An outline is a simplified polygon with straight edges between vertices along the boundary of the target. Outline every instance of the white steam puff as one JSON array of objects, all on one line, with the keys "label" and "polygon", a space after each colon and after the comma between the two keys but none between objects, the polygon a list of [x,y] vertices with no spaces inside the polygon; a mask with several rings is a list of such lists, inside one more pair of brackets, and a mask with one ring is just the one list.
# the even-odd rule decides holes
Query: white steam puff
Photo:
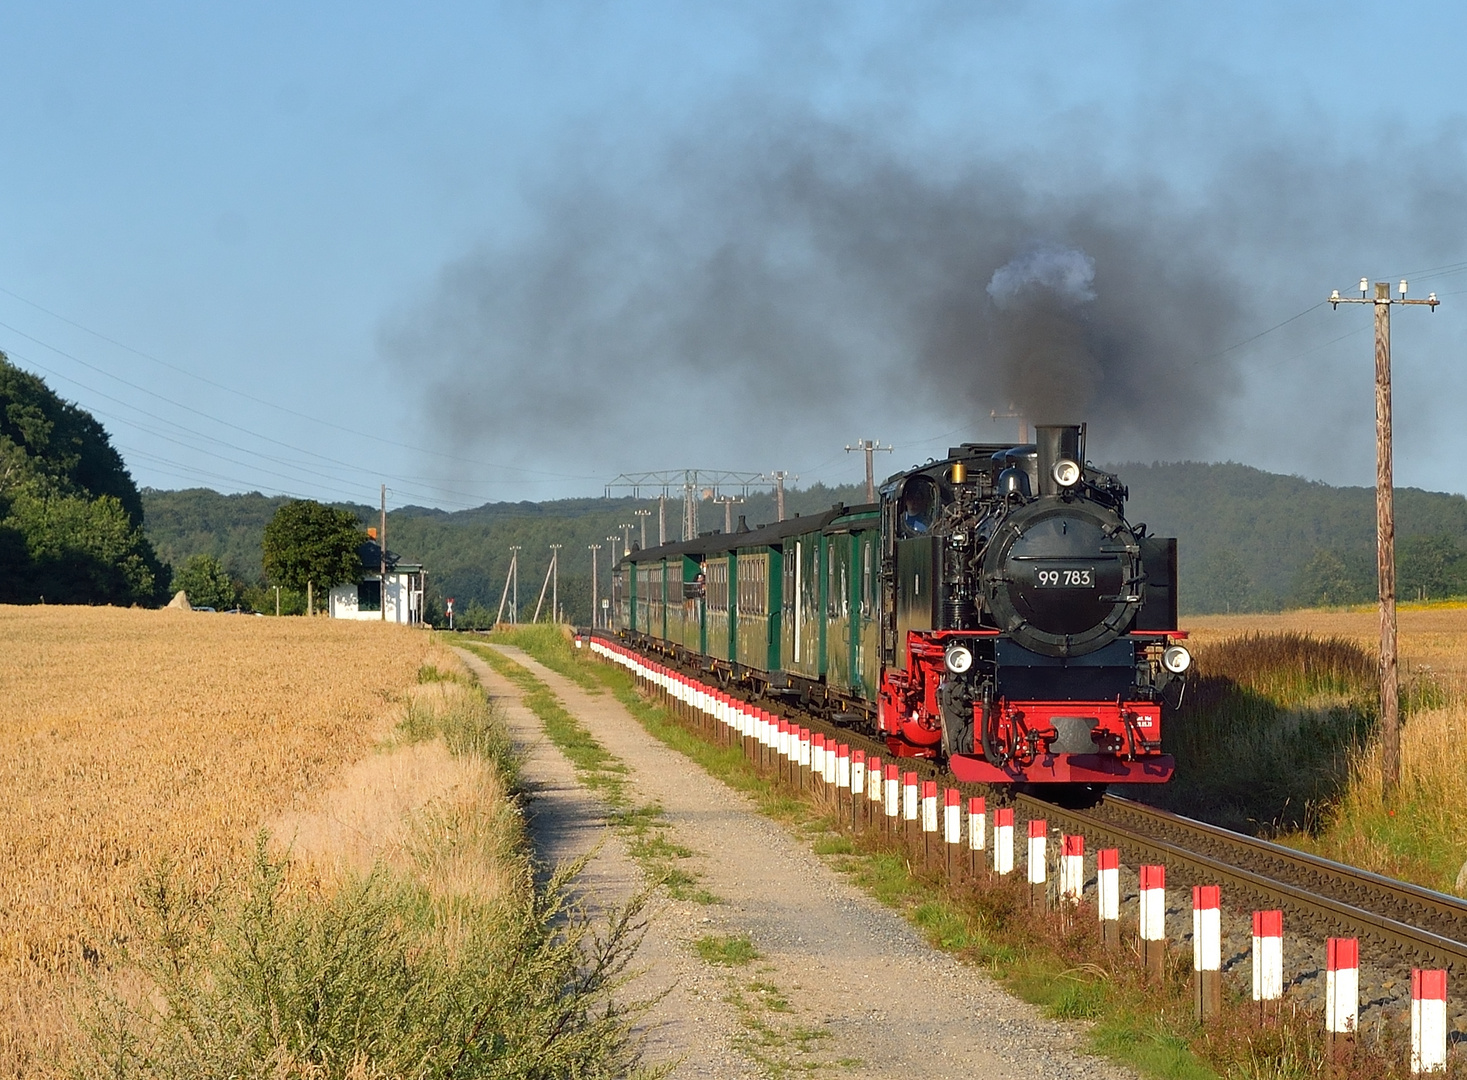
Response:
[{"label": "white steam puff", "polygon": [[994,273],[987,287],[988,294],[1000,308],[1008,308],[1026,291],[1037,287],[1046,289],[1072,304],[1092,301],[1097,297],[1093,287],[1095,272],[1095,260],[1080,249],[1055,246],[1042,246],[1016,256]]}]

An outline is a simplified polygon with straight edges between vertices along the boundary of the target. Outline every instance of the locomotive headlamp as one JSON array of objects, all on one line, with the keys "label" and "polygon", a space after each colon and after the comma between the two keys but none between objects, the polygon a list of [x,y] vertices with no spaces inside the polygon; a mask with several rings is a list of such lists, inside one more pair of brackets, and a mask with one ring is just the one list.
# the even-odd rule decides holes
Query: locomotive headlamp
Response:
[{"label": "locomotive headlamp", "polygon": [[1073,486],[1079,481],[1082,471],[1080,467],[1075,461],[1068,459],[1059,459],[1052,465],[1051,474],[1056,483],[1063,488],[1068,488]]},{"label": "locomotive headlamp", "polygon": [[963,674],[971,668],[973,661],[973,655],[969,649],[961,645],[953,645],[945,651],[945,665],[948,671],[954,674]]},{"label": "locomotive headlamp", "polygon": [[1163,666],[1173,674],[1181,674],[1188,670],[1192,659],[1188,650],[1181,645],[1172,645],[1165,650],[1162,657]]}]

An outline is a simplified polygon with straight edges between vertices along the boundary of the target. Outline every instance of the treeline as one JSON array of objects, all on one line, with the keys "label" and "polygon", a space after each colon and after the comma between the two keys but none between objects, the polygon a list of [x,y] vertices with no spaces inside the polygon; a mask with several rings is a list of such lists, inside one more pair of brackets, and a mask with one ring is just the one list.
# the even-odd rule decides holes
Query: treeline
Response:
[{"label": "treeline", "polygon": [[[506,585],[512,547],[519,546],[519,603],[522,622],[531,619],[549,568],[552,544],[559,544],[558,599],[566,619],[589,622],[591,607],[591,545],[596,545],[598,595],[605,597],[611,557],[629,535],[632,543],[655,545],[659,535],[659,508],[656,500],[585,498],[544,502],[493,503],[458,513],[410,506],[388,513],[387,547],[410,562],[422,562],[427,572],[425,607],[432,621],[442,621],[447,598],[455,599],[455,625],[469,628],[492,625]],[[163,557],[180,567],[216,561],[232,581],[243,605],[273,613],[276,593],[264,583],[261,542],[265,527],[286,499],[258,494],[224,495],[205,489],[166,491],[143,489],[148,535]],[[812,514],[837,503],[864,500],[864,484],[832,489],[818,485],[787,494],[786,513]],[[736,528],[741,515],[750,526],[775,519],[774,496],[763,492],[731,507],[729,524]],[[704,499],[699,506],[699,530],[724,527],[723,508]],[[682,536],[682,501],[666,503],[666,536],[676,540]],[[336,507],[354,513],[365,524],[377,523],[377,508],[344,502]],[[283,613],[304,610],[304,596],[283,592]],[[549,616],[552,594],[547,588],[542,618]]]}]

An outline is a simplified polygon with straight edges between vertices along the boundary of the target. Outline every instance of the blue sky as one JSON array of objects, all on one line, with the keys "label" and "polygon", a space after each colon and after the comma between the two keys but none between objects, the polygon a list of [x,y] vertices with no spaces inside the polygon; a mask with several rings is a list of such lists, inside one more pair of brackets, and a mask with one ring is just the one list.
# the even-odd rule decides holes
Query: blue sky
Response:
[{"label": "blue sky", "polygon": [[[789,469],[805,482],[857,480],[861,463],[841,447],[861,437],[897,444],[893,467],[1010,430],[987,416],[1016,392],[965,351],[989,348],[982,287],[1007,258],[1056,243],[1094,258],[1100,309],[1075,315],[1105,347],[1091,455],[1100,460],[1228,459],[1344,484],[1373,478],[1369,312],[1315,306],[1333,288],[1412,273],[1412,295],[1439,292],[1443,309],[1396,312],[1397,482],[1462,492],[1467,291],[1460,11],[1268,4],[625,3],[450,5],[6,5],[1,9],[0,350],[103,419],[139,484],[373,501],[385,481],[391,503],[464,507],[490,500],[597,494],[616,472],[668,468]],[[934,311],[975,333],[939,357]],[[1172,352],[1190,376],[1150,395]]]}]

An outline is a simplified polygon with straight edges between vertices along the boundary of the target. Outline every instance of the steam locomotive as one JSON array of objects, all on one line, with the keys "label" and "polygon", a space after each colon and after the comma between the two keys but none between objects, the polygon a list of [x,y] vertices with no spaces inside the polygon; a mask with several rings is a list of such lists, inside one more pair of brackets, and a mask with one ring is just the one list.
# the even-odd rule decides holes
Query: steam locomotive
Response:
[{"label": "steam locomotive", "polygon": [[1070,800],[1095,796],[1111,783],[1159,783],[1171,778],[1173,759],[1161,751],[1163,705],[1178,705],[1190,659],[1177,626],[1175,539],[1152,536],[1124,518],[1127,490],[1117,477],[1086,464],[1083,425],[1038,426],[1035,443],[1017,446],[964,443],[942,459],[894,476],[881,485],[879,504],[834,507],[825,513],[628,552],[613,570],[612,628],[634,646],[696,664],[721,681],[741,683],[761,696],[782,698],[884,741],[892,756],[942,759],[959,780],[1022,785]]}]

